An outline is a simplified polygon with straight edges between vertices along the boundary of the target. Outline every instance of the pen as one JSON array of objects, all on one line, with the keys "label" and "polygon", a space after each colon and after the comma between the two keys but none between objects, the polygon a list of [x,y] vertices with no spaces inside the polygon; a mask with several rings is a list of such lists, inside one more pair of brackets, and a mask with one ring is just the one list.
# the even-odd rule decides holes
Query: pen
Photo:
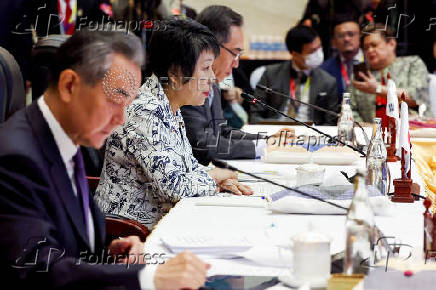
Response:
[{"label": "pen", "polygon": [[259,172],[253,172],[250,174],[278,174],[278,172],[276,171],[263,171]]},{"label": "pen", "polygon": [[251,179],[241,179],[237,181],[240,182],[252,183],[256,182],[265,182],[261,180]]}]

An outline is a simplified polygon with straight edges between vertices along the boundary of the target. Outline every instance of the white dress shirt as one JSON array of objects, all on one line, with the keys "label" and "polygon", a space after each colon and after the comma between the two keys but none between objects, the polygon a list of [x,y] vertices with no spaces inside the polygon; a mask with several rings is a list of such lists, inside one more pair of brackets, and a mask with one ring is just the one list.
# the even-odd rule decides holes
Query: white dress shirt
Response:
[{"label": "white dress shirt", "polygon": [[[77,154],[78,146],[74,145],[72,141],[62,128],[46,104],[43,95],[38,99],[37,103],[53,135],[67,170],[68,176],[71,182],[73,189],[73,193],[77,196],[77,189],[74,174],[74,164],[73,157]],[[157,268],[153,265],[149,265],[138,272],[141,289],[146,290],[151,290],[155,289],[154,282],[154,275]],[[88,206],[89,216],[89,231],[88,235],[92,252],[94,251],[95,245],[95,232],[92,214]]]},{"label": "white dress shirt", "polygon": [[[63,129],[50,110],[45,101],[42,95],[37,102],[38,106],[41,111],[43,116],[47,123],[54,137],[55,142],[57,145],[62,159],[66,167],[69,179],[70,179],[75,196],[77,197],[77,189],[76,182],[74,176],[74,164],[73,157],[77,154],[78,146],[74,145],[72,141]],[[94,251],[95,245],[95,232],[93,219],[91,211],[88,206],[88,212],[89,216],[88,225],[89,230],[88,234],[90,246],[92,251]]]}]

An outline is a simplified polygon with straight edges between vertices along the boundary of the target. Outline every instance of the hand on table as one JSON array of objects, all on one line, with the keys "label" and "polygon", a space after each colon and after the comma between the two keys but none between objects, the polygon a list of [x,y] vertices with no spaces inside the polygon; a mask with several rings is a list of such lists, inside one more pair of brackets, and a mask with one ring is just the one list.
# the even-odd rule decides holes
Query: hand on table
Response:
[{"label": "hand on table", "polygon": [[203,262],[190,252],[184,252],[179,254],[175,257],[169,260],[164,264],[158,266],[155,273],[154,282],[156,289],[160,290],[187,289],[197,289],[205,284],[207,271],[210,269],[210,265]]},{"label": "hand on table", "polygon": [[209,175],[214,179],[220,191],[228,191],[237,195],[249,195],[253,194],[252,189],[248,186],[243,185],[238,182],[238,176],[237,172],[226,169],[219,168],[215,168],[208,171]]},{"label": "hand on table", "polygon": [[215,180],[216,184],[219,184],[225,180],[230,179],[236,179],[238,178],[238,174],[237,172],[226,169],[216,167],[208,171],[209,175]]},{"label": "hand on table", "polygon": [[253,191],[249,186],[243,185],[236,180],[238,179],[227,179],[218,184],[220,191],[228,191],[236,195],[252,195]]},{"label": "hand on table", "polygon": [[272,135],[267,139],[267,145],[268,147],[275,146],[273,147],[284,146],[288,144],[286,143],[291,143],[295,138],[295,130],[290,128],[281,128],[279,131]]},{"label": "hand on table", "polygon": [[109,246],[109,250],[111,254],[116,256],[119,255],[125,255],[125,258],[121,259],[116,261],[119,263],[127,263],[127,256],[128,258],[128,263],[133,264],[144,264],[145,262],[143,258],[144,250],[144,243],[141,242],[138,236],[129,236],[124,238],[113,240]]},{"label": "hand on table", "polygon": [[269,137],[286,138],[294,137],[295,135],[295,130],[291,128],[285,127],[282,128],[272,135],[269,136]]}]

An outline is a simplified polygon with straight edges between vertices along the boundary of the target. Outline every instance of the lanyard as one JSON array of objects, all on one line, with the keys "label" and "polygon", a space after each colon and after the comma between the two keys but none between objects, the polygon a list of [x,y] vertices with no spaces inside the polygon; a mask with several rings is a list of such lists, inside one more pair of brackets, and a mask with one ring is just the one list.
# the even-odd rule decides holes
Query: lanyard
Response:
[{"label": "lanyard", "polygon": [[341,73],[346,85],[346,87],[348,87],[350,83],[350,81],[348,75],[348,74],[344,65],[342,61],[341,64]]},{"label": "lanyard", "polygon": [[[294,101],[296,99],[295,88],[295,82],[294,78],[290,78],[290,89],[291,97]],[[303,89],[302,95],[305,95],[310,87],[311,77],[308,77]]]}]

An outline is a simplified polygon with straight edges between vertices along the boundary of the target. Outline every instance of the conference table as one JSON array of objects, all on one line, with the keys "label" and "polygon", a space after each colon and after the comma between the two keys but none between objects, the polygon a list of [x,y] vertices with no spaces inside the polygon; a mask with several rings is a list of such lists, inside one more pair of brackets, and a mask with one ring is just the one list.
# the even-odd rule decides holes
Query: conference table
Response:
[{"label": "conference table", "polygon": [[[281,190],[281,187],[257,180],[243,174],[239,174],[240,181],[252,187],[254,191],[254,196],[236,196],[225,193],[221,193],[216,196],[185,198],[179,201],[155,227],[146,242],[146,253],[164,253],[167,258],[175,256],[168,247],[167,241],[177,239],[192,247],[204,246],[211,242],[220,242],[230,244],[234,240],[236,245],[243,240],[253,246],[244,254],[222,254],[218,251],[198,255],[201,259],[211,264],[211,268],[208,272],[208,286],[212,289],[289,289],[280,277],[288,277],[292,271],[292,252],[290,248],[291,238],[312,228],[330,239],[330,254],[334,257],[340,257],[345,249],[345,214],[332,215],[316,214],[316,207],[313,214],[288,214],[271,211],[267,205],[268,196]],[[390,214],[375,217],[376,224],[385,236],[389,236],[389,242],[408,246],[401,248],[402,255],[408,255],[405,263],[411,266],[423,261],[423,216],[424,208],[422,200],[412,203],[392,203]],[[433,289],[436,281],[436,272],[428,271],[417,273],[411,277],[406,278],[401,270],[404,265],[397,269],[377,267],[365,278],[365,289],[409,289],[413,285],[419,285],[419,289]],[[255,160],[233,160],[227,162],[237,168],[291,187],[296,185],[296,168],[298,164],[281,164],[267,163],[260,159]],[[364,166],[365,159],[361,158],[350,165],[326,165],[325,175],[332,179],[339,178],[338,171],[344,171],[351,177],[357,166]],[[251,133],[263,132],[271,135],[279,130],[280,126],[264,126],[245,126],[244,131]],[[400,177],[400,162],[388,163],[392,179]],[[421,186],[421,195],[425,194],[423,181],[417,173],[414,163],[412,163],[412,179]],[[292,127],[297,135],[306,134],[314,135],[306,127]],[[322,131],[336,136],[336,127],[317,127]],[[356,135],[358,142],[362,143],[364,139],[360,130],[356,129]],[[340,266],[332,264],[332,272],[340,271]],[[364,130],[371,136],[372,127]]]}]

